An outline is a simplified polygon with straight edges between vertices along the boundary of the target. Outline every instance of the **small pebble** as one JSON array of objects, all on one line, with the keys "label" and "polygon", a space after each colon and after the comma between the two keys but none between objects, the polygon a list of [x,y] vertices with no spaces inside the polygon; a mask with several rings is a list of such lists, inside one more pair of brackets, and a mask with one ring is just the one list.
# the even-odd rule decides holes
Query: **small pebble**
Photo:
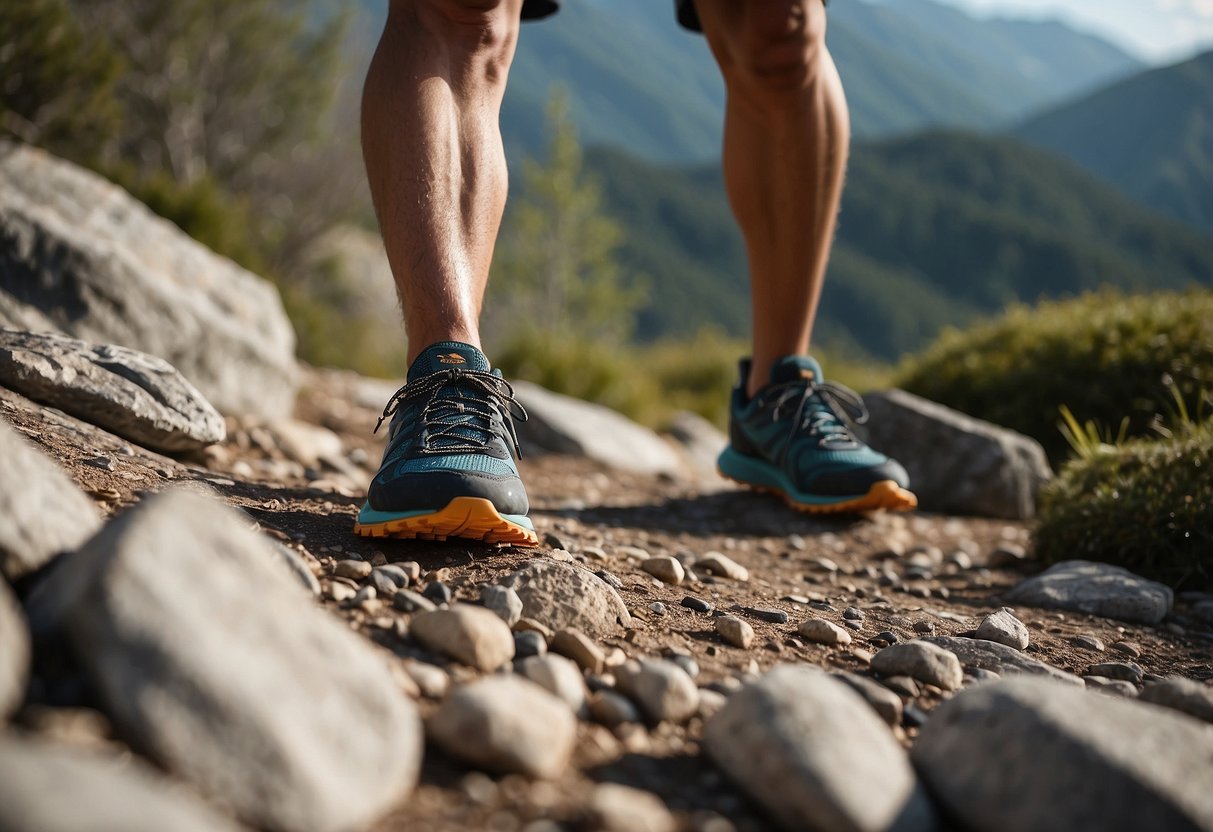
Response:
[{"label": "small pebble", "polygon": [[667,614],[667,609],[664,603],[660,602],[654,602],[649,605],[649,609],[655,614],[659,616],[663,616]]},{"label": "small pebble", "polygon": [[450,676],[441,668],[425,662],[411,660],[404,663],[404,669],[417,685],[422,695],[428,698],[437,700],[445,697],[450,685]]},{"label": "small pebble", "polygon": [[420,594],[408,589],[400,589],[392,597],[392,603],[398,610],[408,613],[429,611],[437,608],[432,601]]},{"label": "small pebble", "polygon": [[335,564],[334,573],[336,576],[355,580],[361,580],[367,577],[371,574],[373,568],[371,564],[365,561],[357,560],[340,560]]},{"label": "small pebble", "polygon": [[509,626],[513,627],[522,616],[523,604],[516,591],[510,587],[488,584],[481,586],[480,598],[484,606],[494,612]]},{"label": "small pebble", "polygon": [[743,611],[747,614],[758,619],[772,623],[779,624],[787,623],[788,619],[787,613],[776,609],[760,607],[743,607]]},{"label": "small pebble", "polygon": [[704,573],[741,582],[748,581],[749,576],[748,570],[730,558],[719,552],[709,551],[694,563],[694,568]]},{"label": "small pebble", "polygon": [[908,698],[914,698],[919,696],[921,692],[917,683],[913,678],[903,675],[899,675],[882,679],[882,683],[891,690],[901,696]]},{"label": "small pebble", "polygon": [[1125,681],[1135,684],[1141,683],[1144,673],[1143,669],[1137,664],[1130,662],[1106,662],[1093,665],[1089,669],[1086,675]]},{"label": "small pebble", "polygon": [[689,595],[683,597],[681,601],[681,606],[692,610],[696,612],[705,613],[711,612],[713,605],[708,601]]},{"label": "small pebble", "polygon": [[1098,652],[1103,652],[1105,648],[1104,642],[1097,637],[1091,635],[1081,634],[1073,637],[1071,641],[1074,645],[1086,649]]},{"label": "small pebble", "polygon": [[698,707],[698,688],[683,669],[671,661],[655,660],[632,660],[616,670],[617,685],[621,693],[634,700],[652,721],[682,723],[694,715]]},{"label": "small pebble", "polygon": [[548,646],[551,651],[571,659],[588,672],[599,674],[603,672],[605,661],[605,656],[601,648],[581,631],[574,629],[565,629],[553,634]]},{"label": "small pebble", "polygon": [[979,639],[999,643],[1013,648],[1017,650],[1025,650],[1029,643],[1029,633],[1026,626],[1008,609],[1004,608],[984,617],[977,629],[975,637]]},{"label": "small pebble", "polygon": [[390,597],[396,594],[400,587],[396,582],[389,577],[378,570],[374,570],[371,574],[371,584],[381,596]]},{"label": "small pebble", "polygon": [[963,668],[957,656],[950,651],[931,643],[922,641],[912,641],[888,646],[876,653],[872,660],[872,669],[882,676],[909,676],[917,680],[949,691],[959,689],[963,680]]},{"label": "small pebble", "polygon": [[914,623],[913,628],[916,633],[929,635],[935,633],[936,627],[933,622],[922,620]]},{"label": "small pebble", "polygon": [[664,583],[675,585],[681,584],[685,578],[685,571],[681,563],[673,557],[663,556],[648,558],[641,563],[641,568],[646,572]]},{"label": "small pebble", "polygon": [[450,587],[442,581],[432,581],[424,589],[422,595],[431,602],[436,605],[448,604],[451,600],[452,594]]},{"label": "small pebble", "polygon": [[842,618],[850,620],[861,621],[865,618],[865,614],[860,609],[853,607],[847,607],[842,614]]},{"label": "small pebble", "polygon": [[891,631],[887,630],[877,634],[870,639],[870,642],[875,643],[879,642],[887,644],[895,644],[899,642],[899,639],[897,635]]},{"label": "small pebble", "polygon": [[345,583],[338,581],[333,581],[329,587],[328,594],[335,602],[342,603],[349,601],[355,597],[357,590]]},{"label": "small pebble", "polygon": [[746,621],[734,616],[721,616],[715,620],[716,631],[729,643],[736,647],[749,650],[753,642],[754,634],[753,628]]},{"label": "small pebble", "polygon": [[532,656],[541,656],[547,653],[547,642],[539,632],[526,630],[514,632],[515,652],[516,658],[526,658]]},{"label": "small pebble", "polygon": [[1122,654],[1134,659],[1139,658],[1142,653],[1140,646],[1132,642],[1123,641],[1119,641],[1111,645],[1111,650]]},{"label": "small pebble", "polygon": [[588,704],[589,713],[596,722],[611,728],[626,723],[638,723],[642,721],[642,717],[638,709],[627,697],[610,690],[598,690],[589,697]]},{"label": "small pebble", "polygon": [[623,589],[623,584],[620,578],[608,571],[604,570],[597,570],[594,574],[614,589],[619,590]]},{"label": "small pebble", "polygon": [[700,670],[699,665],[692,656],[679,653],[669,655],[668,659],[680,667],[693,679],[698,677]]},{"label": "small pebble", "polygon": [[797,631],[801,637],[810,642],[833,645],[849,645],[852,640],[850,634],[835,624],[826,620],[813,618],[800,624]]}]

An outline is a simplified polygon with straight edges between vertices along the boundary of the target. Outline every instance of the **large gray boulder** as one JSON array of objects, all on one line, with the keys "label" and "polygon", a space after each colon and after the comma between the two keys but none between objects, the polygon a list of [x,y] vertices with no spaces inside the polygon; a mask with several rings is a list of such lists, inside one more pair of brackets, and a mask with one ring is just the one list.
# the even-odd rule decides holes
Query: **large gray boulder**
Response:
[{"label": "large gray boulder", "polygon": [[889,730],[860,695],[845,684],[814,668],[787,665],[775,668],[731,696],[705,727],[703,746],[714,762],[788,831],[875,832],[882,830],[934,830],[934,813],[904,753]]},{"label": "large gray boulder", "polygon": [[0,578],[0,723],[24,700],[29,667],[30,653],[29,635],[21,608],[4,580]]},{"label": "large gray boulder", "polygon": [[653,431],[608,408],[549,391],[535,384],[520,381],[513,383],[517,397],[527,410],[529,420],[516,423],[519,439],[524,452],[535,450],[584,457],[620,470],[644,474],[684,475],[684,468],[675,449]]},{"label": "large gray boulder", "polygon": [[58,553],[75,549],[93,534],[102,522],[97,508],[55,462],[32,445],[4,420],[0,419],[0,512],[0,573],[9,580],[15,580],[45,565]]},{"label": "large gray boulder", "polygon": [[271,284],[210,251],[152,212],[121,189],[89,171],[33,148],[0,142],[0,290],[0,325],[43,331],[53,329],[91,342],[117,344],[155,355],[172,363],[222,412],[280,418],[291,413],[296,383],[295,338],[277,291]]},{"label": "large gray boulder", "polygon": [[913,746],[912,760],[937,800],[967,828],[992,832],[1098,830],[1104,832],[1213,830],[1213,727],[1167,710],[1027,676],[975,686],[937,707]]},{"label": "large gray boulder", "polygon": [[251,825],[268,829],[331,832],[365,827],[408,793],[417,779],[423,737],[417,712],[392,678],[383,655],[338,620],[314,605],[259,535],[236,512],[196,494],[179,491],[155,495],[113,521],[51,574],[46,591],[63,597],[43,600],[62,612],[62,628],[97,689],[107,712],[124,738],[221,805],[227,806]]},{"label": "large gray boulder", "polygon": [[971,417],[898,389],[864,395],[871,416],[866,428],[870,446],[895,458],[905,466],[922,510],[1015,519],[1030,519],[1035,515],[1038,493],[1052,474],[1042,447],[1034,440],[1015,432]]},{"label": "large gray boulder", "polygon": [[1081,560],[1059,562],[1042,573],[1024,580],[1003,595],[1004,600],[1014,604],[1078,612],[1142,624],[1158,624],[1169,612],[1173,603],[1173,591],[1166,585],[1146,579],[1118,566]]},{"label": "large gray boulder", "polygon": [[95,345],[58,335],[0,328],[0,384],[44,404],[50,405],[155,451],[172,452],[195,450],[223,440],[226,433],[223,418],[192,384],[165,360],[132,349],[111,345]]},{"label": "large gray boulder", "polygon": [[130,755],[121,759],[37,740],[0,735],[0,828],[9,832],[113,832],[118,829],[127,832],[236,832],[237,825]]}]

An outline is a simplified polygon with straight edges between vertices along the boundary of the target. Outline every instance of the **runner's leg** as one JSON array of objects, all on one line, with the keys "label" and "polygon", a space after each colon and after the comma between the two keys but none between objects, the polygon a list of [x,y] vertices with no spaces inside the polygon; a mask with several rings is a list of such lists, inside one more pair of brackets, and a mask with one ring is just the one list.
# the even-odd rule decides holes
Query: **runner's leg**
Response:
[{"label": "runner's leg", "polygon": [[749,395],[766,383],[771,365],[782,356],[807,353],[835,227],[849,143],[849,119],[841,82],[825,44],[825,9],[821,0],[695,0],[701,24],[726,81],[727,96],[723,159],[727,194],[748,246],[753,312],[753,366],[748,385]]},{"label": "runner's leg", "polygon": [[362,112],[362,144],[373,200],[403,308],[410,364],[425,346],[440,341],[460,341],[479,347],[478,319],[507,192],[507,169],[497,120],[518,33],[522,0],[392,0],[387,23],[366,79]]}]

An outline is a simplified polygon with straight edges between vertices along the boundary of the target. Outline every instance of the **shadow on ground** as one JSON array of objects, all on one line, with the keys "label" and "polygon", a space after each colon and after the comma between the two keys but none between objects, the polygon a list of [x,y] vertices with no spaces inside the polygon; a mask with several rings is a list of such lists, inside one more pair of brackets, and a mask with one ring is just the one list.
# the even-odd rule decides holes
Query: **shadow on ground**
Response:
[{"label": "shadow on ground", "polygon": [[573,518],[583,523],[705,536],[720,535],[755,537],[798,535],[815,536],[827,533],[839,533],[865,521],[864,515],[815,516],[795,511],[769,495],[740,491],[725,491],[687,497],[674,497],[637,505],[615,506],[589,506],[580,509],[558,508],[533,508],[533,515]]}]

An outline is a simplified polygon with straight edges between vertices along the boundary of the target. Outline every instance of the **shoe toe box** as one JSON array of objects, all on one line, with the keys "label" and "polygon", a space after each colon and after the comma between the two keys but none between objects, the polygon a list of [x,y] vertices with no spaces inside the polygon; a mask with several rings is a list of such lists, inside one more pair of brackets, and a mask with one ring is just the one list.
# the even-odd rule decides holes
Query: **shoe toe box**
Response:
[{"label": "shoe toe box", "polygon": [[377,511],[440,510],[457,497],[488,498],[500,514],[526,515],[530,507],[524,484],[511,464],[495,458],[474,456],[470,458],[448,459],[437,457],[409,461],[384,468],[372,481],[368,494],[369,504]]}]

